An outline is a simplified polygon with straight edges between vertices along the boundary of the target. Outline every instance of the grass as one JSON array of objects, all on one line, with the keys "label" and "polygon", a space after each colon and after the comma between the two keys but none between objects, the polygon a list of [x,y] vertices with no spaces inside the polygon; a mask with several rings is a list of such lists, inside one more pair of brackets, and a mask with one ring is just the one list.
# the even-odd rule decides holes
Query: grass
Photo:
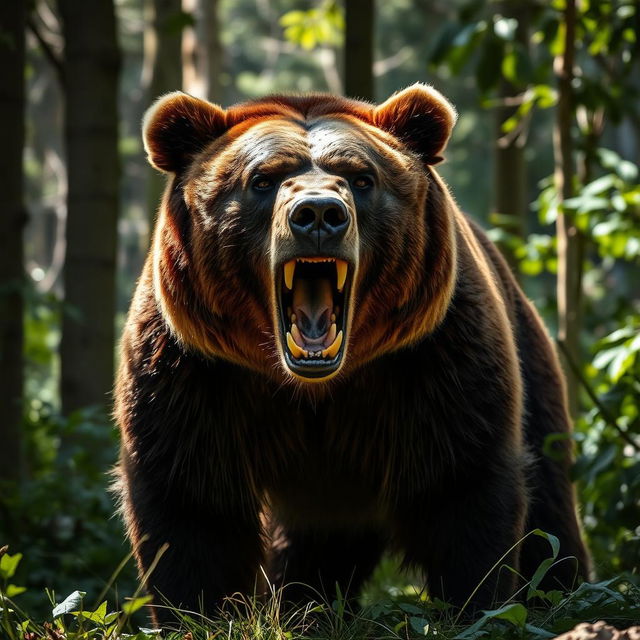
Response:
[{"label": "grass", "polygon": [[[444,640],[523,640],[552,638],[582,622],[603,619],[620,629],[640,622],[640,588],[622,577],[581,585],[571,593],[543,592],[536,588],[536,578],[501,607],[485,612],[472,623],[463,623],[458,611],[439,601],[433,601],[413,586],[411,577],[397,574],[393,560],[386,558],[354,609],[339,589],[330,601],[318,594],[317,601],[295,608],[282,606],[282,591],[274,589],[268,598],[237,596],[229,599],[217,618],[207,619],[194,612],[173,610],[180,621],[180,630],[166,633],[163,637],[172,640],[407,640],[418,638],[440,638]],[[121,603],[106,600],[119,571],[129,559],[123,561],[93,604],[87,594],[77,591],[58,602],[52,591],[42,595],[51,602],[51,616],[44,622],[33,620],[19,605],[20,595],[25,591],[11,582],[21,558],[20,554],[9,555],[5,546],[0,552],[0,639],[12,640],[158,640],[160,632],[145,627],[145,606],[150,599],[139,590]],[[552,557],[539,572],[542,576],[556,557]]]}]

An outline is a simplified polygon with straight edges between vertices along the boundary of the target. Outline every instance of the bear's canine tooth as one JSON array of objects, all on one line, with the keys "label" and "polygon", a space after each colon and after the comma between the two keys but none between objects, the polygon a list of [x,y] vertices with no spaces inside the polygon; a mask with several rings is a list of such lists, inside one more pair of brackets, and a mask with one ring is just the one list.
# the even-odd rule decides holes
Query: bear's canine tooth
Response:
[{"label": "bear's canine tooth", "polygon": [[299,344],[304,342],[297,326],[294,322],[291,327],[291,334],[293,338],[297,345],[301,348],[302,348]]},{"label": "bear's canine tooth", "polygon": [[297,318],[296,314],[292,313],[290,313],[290,320],[292,324],[295,324],[297,320]]},{"label": "bear's canine tooth", "polygon": [[321,352],[322,358],[334,358],[338,352],[341,346],[343,339],[343,331],[341,330],[332,344]]},{"label": "bear's canine tooth", "polygon": [[290,332],[287,332],[286,337],[287,345],[291,353],[294,358],[299,359],[303,357],[308,357],[308,352],[299,347],[294,340]]},{"label": "bear's canine tooth", "polygon": [[335,322],[335,318],[333,318],[334,322],[331,325],[326,338],[325,343],[327,347],[332,345],[332,344],[336,337],[337,329]]},{"label": "bear's canine tooth", "polygon": [[337,288],[338,292],[342,292],[346,281],[347,274],[348,268],[348,264],[344,260],[338,259],[336,260],[337,280]]},{"label": "bear's canine tooth", "polygon": [[291,260],[284,264],[284,279],[287,289],[292,290],[293,286],[293,281],[296,263],[296,260]]}]

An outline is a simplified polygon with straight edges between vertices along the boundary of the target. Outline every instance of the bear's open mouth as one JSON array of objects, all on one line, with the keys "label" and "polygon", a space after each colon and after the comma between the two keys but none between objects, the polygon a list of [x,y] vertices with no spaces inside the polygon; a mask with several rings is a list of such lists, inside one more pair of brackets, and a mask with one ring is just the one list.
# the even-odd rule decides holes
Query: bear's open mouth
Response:
[{"label": "bear's open mouth", "polygon": [[301,257],[284,262],[279,281],[279,298],[282,341],[286,364],[291,371],[301,377],[310,378],[324,378],[338,369],[345,350],[346,340],[348,295],[352,271],[345,260],[331,257]]}]

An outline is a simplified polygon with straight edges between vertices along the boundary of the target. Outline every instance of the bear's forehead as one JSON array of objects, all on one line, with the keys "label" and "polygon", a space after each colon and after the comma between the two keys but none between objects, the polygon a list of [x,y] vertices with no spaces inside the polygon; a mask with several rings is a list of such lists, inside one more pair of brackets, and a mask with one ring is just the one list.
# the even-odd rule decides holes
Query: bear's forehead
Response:
[{"label": "bear's forehead", "polygon": [[271,164],[295,166],[311,164],[330,165],[336,163],[349,163],[354,170],[366,170],[372,165],[391,161],[400,162],[402,154],[392,146],[393,142],[390,136],[375,128],[356,121],[326,117],[308,121],[299,121],[292,119],[272,119],[256,124],[235,138],[228,149],[249,171],[256,168],[267,170]]}]

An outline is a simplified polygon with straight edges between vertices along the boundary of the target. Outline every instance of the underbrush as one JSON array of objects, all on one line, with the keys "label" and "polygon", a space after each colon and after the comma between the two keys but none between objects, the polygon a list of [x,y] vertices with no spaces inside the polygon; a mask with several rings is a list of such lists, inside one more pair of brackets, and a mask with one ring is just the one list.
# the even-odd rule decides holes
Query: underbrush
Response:
[{"label": "underbrush", "polygon": [[[452,608],[438,600],[431,600],[395,572],[391,560],[387,559],[355,607],[338,589],[331,600],[319,594],[317,601],[295,608],[282,605],[282,590],[273,590],[269,597],[231,598],[216,618],[206,618],[195,612],[174,610],[180,629],[163,633],[148,627],[145,607],[151,599],[138,588],[130,596],[120,599],[113,589],[114,580],[130,558],[125,558],[98,595],[75,591],[63,599],[47,589],[41,596],[50,611],[45,620],[35,619],[19,605],[27,590],[13,582],[22,557],[21,553],[9,554],[6,547],[0,549],[0,637],[5,640],[155,640],[161,637],[173,640],[339,640],[441,638],[445,640],[522,640],[551,638],[572,628],[580,622],[603,620],[621,629],[640,622],[640,588],[629,579],[618,577],[595,583],[583,583],[570,593],[538,590],[537,586],[548,569],[557,561],[557,539],[542,532],[531,532],[549,539],[552,552],[530,581],[501,607],[484,612],[471,623],[465,617],[465,611]],[[493,570],[512,570],[497,565]]]}]

